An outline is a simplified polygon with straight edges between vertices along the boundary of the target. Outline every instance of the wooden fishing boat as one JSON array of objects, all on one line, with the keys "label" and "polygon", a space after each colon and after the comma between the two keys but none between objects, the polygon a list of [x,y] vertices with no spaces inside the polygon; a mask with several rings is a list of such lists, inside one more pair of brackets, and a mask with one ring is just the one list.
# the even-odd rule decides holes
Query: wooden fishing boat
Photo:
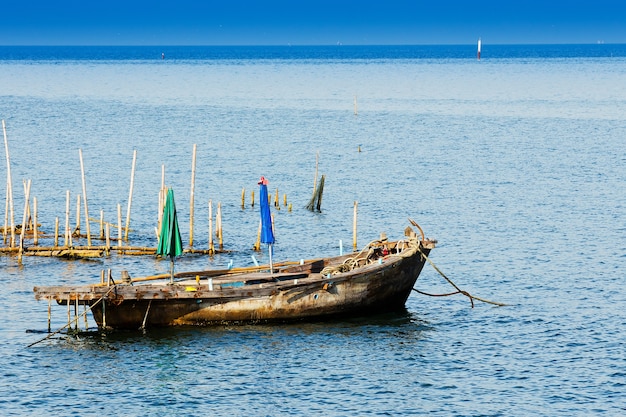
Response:
[{"label": "wooden fishing boat", "polygon": [[85,305],[92,313],[99,328],[134,329],[159,326],[283,322],[299,320],[316,320],[330,317],[375,314],[403,308],[431,250],[435,247],[436,241],[426,239],[420,228],[420,237],[408,226],[403,240],[388,241],[385,236],[368,244],[362,251],[341,256],[297,262],[284,262],[269,266],[214,271],[184,272],[174,273],[172,281],[169,274],[132,279],[128,277],[115,279],[110,274],[95,285],[34,287],[36,300],[55,300],[59,304],[68,305],[68,316],[71,306]]}]

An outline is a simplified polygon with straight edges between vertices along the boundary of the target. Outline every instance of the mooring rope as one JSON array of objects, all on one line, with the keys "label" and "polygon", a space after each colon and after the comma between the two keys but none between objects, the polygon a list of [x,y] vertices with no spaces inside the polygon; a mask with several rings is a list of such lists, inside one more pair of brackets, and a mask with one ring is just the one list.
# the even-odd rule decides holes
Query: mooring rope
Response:
[{"label": "mooring rope", "polygon": [[498,306],[509,306],[506,304],[492,301],[482,298],[473,295],[468,292],[461,289],[449,278],[442,272],[426,254],[424,254],[420,247],[418,250],[421,254],[441,276],[450,284],[457,290],[451,293],[443,294],[431,294],[420,291],[415,288],[412,289],[420,294],[429,296],[438,297],[449,296],[453,295],[460,294],[464,295],[470,299],[472,309],[474,306],[474,299],[486,303]]},{"label": "mooring rope", "polygon": [[[81,317],[89,313],[92,309],[94,307],[99,303],[106,297],[108,296],[110,292],[116,289],[117,285],[115,285],[112,287],[94,303],[87,308],[83,313],[77,316],[66,324],[54,332],[50,333],[45,337],[39,340],[28,345],[27,348],[29,348],[48,339],[53,336],[59,333],[67,327],[78,321]],[[68,302],[69,304],[69,299]]]}]

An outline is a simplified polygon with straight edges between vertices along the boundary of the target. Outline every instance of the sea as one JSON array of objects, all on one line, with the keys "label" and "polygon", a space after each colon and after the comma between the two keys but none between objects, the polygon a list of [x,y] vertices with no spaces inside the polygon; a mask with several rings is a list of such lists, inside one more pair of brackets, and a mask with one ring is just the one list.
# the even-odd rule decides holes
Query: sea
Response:
[{"label": "sea", "polygon": [[[401,239],[412,218],[437,244],[401,313],[287,324],[230,325],[99,332],[90,316],[77,333],[66,333],[67,309],[53,304],[48,332],[48,302],[35,300],[33,286],[97,283],[103,270],[118,278],[124,269],[133,277],[169,272],[170,260],[118,254],[88,259],[0,256],[0,414],[7,416],[313,416],[626,416],[626,45],[483,45],[480,61],[474,45],[401,46],[206,46],[76,47],[0,46],[0,117],[6,125],[5,155],[0,162],[3,177],[10,166],[13,210],[7,197],[3,217],[21,225],[27,206],[33,214],[35,197],[41,246],[51,245],[56,223],[75,225],[78,205],[83,233],[87,207],[91,234],[100,238],[100,219],[109,223],[115,239],[119,222],[130,227],[127,246],[155,247],[161,184],[173,188],[184,248],[206,249],[219,205],[223,234],[223,249],[214,255],[184,254],[175,260],[175,271],[244,267],[268,260],[268,246],[254,252],[259,223],[258,180],[268,178],[275,228],[274,261],[308,259],[360,249],[382,235]],[[306,209],[323,174],[324,186],[320,212]],[[507,306],[498,306],[459,294],[433,298],[456,290],[445,277],[466,293]],[[8,181],[0,187],[7,196]]]}]

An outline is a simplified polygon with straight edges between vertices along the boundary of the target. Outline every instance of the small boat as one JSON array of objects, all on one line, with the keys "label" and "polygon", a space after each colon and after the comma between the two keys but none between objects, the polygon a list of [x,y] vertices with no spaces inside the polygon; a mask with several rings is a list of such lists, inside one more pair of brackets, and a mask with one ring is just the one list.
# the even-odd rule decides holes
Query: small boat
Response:
[{"label": "small boat", "polygon": [[405,231],[405,238],[390,242],[384,234],[364,247],[362,251],[340,256],[296,262],[284,262],[266,266],[173,273],[173,279],[167,274],[131,279],[124,270],[118,279],[103,273],[99,283],[91,285],[34,287],[36,300],[54,300],[59,304],[67,306],[68,316],[72,305],[78,311],[78,305],[84,305],[86,313],[90,309],[99,329],[131,329],[183,325],[213,325],[217,324],[285,322],[375,314],[403,309],[430,251],[437,242],[425,238],[423,232],[415,222],[411,221],[419,230],[420,236],[409,226]]}]

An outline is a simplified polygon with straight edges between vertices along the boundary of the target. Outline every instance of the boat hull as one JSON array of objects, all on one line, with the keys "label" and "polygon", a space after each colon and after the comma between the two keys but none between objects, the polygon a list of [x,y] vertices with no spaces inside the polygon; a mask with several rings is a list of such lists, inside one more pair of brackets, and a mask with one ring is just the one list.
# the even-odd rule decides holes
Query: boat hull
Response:
[{"label": "boat hull", "polygon": [[337,257],[319,259],[297,264],[287,264],[273,270],[260,271],[256,268],[245,268],[235,271],[206,271],[177,273],[173,282],[160,276],[138,278],[121,283],[102,279],[99,284],[78,286],[41,287],[34,289],[36,299],[56,300],[60,305],[88,305],[99,328],[131,329],[183,325],[208,325],[228,323],[256,323],[316,320],[333,317],[376,314],[403,309],[430,251],[435,245],[434,241],[418,240],[413,236],[406,240],[394,242],[374,241],[361,252]]},{"label": "boat hull", "polygon": [[[313,282],[307,282],[312,278],[294,278],[280,285],[260,284],[258,288],[209,290],[208,284],[193,286],[196,297],[188,298],[138,298],[130,299],[114,298],[91,306],[94,318],[99,327],[135,329],[142,327],[182,325],[205,325],[233,323],[285,322],[320,319],[330,317],[376,314],[403,309],[424,264],[423,258],[419,253],[381,266],[373,266],[371,271],[361,271],[328,278],[317,279]],[[189,290],[189,285],[174,284],[171,289],[174,294]],[[222,294],[209,294],[216,291]],[[423,253],[429,254],[426,248]]]}]

